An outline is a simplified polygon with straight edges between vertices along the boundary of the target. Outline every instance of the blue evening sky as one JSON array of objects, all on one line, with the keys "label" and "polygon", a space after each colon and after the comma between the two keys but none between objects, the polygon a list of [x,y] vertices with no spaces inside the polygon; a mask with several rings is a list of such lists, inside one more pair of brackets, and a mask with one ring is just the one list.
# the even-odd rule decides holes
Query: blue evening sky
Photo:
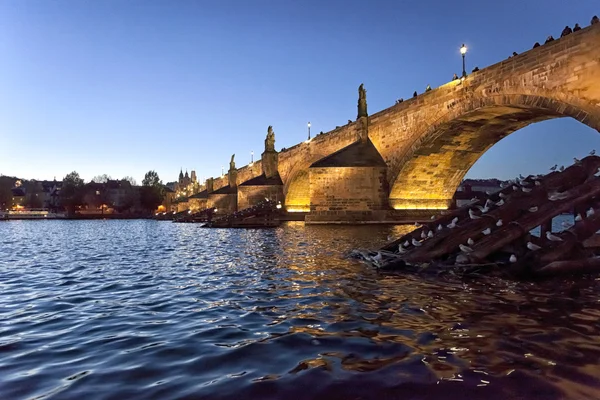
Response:
[{"label": "blue evening sky", "polygon": [[[175,180],[181,167],[196,170],[199,178],[218,175],[234,152],[238,167],[248,163],[251,150],[259,157],[268,125],[274,125],[277,150],[305,140],[308,120],[312,122],[312,132],[328,131],[356,116],[357,86],[364,81],[370,114],[393,105],[397,97],[409,98],[415,89],[422,93],[428,83],[435,88],[461,72],[460,44],[468,45],[467,70],[499,62],[514,52],[526,51],[550,34],[557,38],[566,24],[587,26],[593,14],[600,14],[599,0],[406,1],[352,0],[263,0],[175,1],[111,0],[95,1],[1,0],[0,5],[0,173],[24,178],[57,179],[76,169],[86,181],[103,172],[117,179],[129,174],[140,182],[145,172],[154,168],[165,182]],[[512,177],[522,174],[546,172],[553,163],[570,164],[573,156],[582,157],[595,147],[600,151],[600,134],[576,121],[563,119],[536,124],[521,130],[492,147],[469,172],[470,177]]]}]

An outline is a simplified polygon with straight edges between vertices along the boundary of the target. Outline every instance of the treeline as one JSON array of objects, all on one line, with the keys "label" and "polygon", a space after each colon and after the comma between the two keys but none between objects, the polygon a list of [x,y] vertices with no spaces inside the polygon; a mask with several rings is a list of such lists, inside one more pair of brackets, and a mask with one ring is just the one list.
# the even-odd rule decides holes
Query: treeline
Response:
[{"label": "treeline", "polygon": [[[136,206],[149,214],[157,209],[165,197],[165,188],[157,173],[151,170],[145,174],[141,187],[137,187],[134,178],[126,177],[120,180],[113,180],[106,174],[94,177],[87,185],[76,171],[67,174],[63,179],[59,196],[61,206],[70,214],[85,206],[92,207],[102,207],[107,206],[115,209],[119,212],[125,212]],[[117,204],[108,191],[110,182],[115,183],[127,183],[126,193],[121,193]]]}]

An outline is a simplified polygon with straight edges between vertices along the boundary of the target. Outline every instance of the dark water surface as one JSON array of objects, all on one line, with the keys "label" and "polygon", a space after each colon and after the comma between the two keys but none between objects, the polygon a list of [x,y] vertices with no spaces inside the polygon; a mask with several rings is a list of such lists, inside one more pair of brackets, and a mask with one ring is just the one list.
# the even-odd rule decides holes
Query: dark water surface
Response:
[{"label": "dark water surface", "polygon": [[403,227],[314,227],[295,222],[274,230],[208,230],[192,224],[146,221],[13,221],[0,223],[0,399],[179,399],[183,398],[230,399],[587,399],[600,398],[600,301],[597,278],[554,281],[540,284],[493,280],[464,282],[455,278],[433,279],[407,275],[381,274],[342,256],[352,248],[381,246],[389,234],[400,233]]}]

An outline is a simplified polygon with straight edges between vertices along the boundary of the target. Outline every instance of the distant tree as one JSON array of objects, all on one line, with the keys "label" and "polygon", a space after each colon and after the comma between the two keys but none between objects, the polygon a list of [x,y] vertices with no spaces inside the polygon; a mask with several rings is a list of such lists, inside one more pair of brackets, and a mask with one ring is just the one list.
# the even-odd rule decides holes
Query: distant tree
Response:
[{"label": "distant tree", "polygon": [[11,208],[12,202],[12,192],[11,190],[16,180],[17,179],[5,176],[0,176],[0,210],[3,210]]},{"label": "distant tree", "polygon": [[73,171],[65,176],[63,179],[63,185],[60,194],[62,204],[69,213],[73,214],[78,206],[82,205],[85,192],[84,183],[77,172]]},{"label": "distant tree", "polygon": [[142,182],[143,187],[144,186],[150,186],[155,187],[162,186],[162,182],[159,177],[157,173],[155,171],[151,170],[145,174],[145,176]]},{"label": "distant tree", "polygon": [[164,187],[158,175],[155,171],[149,171],[145,176],[142,182],[142,188],[140,188],[140,203],[143,208],[149,212],[155,211],[162,202],[165,195]]},{"label": "distant tree", "polygon": [[41,208],[43,207],[43,203],[42,199],[39,195],[39,193],[32,193],[27,195],[25,201],[24,206],[28,208]]},{"label": "distant tree", "polygon": [[106,183],[108,180],[113,179],[110,176],[106,174],[101,174],[103,175],[98,175],[93,178],[92,181],[96,183]]},{"label": "distant tree", "polygon": [[137,186],[137,182],[134,178],[129,176],[125,176],[122,180],[127,181],[132,185],[130,186]]},{"label": "distant tree", "polygon": [[65,176],[63,179],[63,185],[68,186],[75,187],[79,187],[83,186],[84,182],[83,179],[81,179],[79,174],[75,171],[73,171]]}]

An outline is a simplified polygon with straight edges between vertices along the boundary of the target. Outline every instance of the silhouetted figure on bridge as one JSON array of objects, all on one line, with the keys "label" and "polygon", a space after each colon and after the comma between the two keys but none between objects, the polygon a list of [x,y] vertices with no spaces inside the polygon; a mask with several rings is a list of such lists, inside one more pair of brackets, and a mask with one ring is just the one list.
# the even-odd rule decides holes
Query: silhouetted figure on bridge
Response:
[{"label": "silhouetted figure on bridge", "polygon": [[560,37],[563,37],[568,35],[572,33],[573,32],[571,28],[568,26],[566,26],[563,30]]},{"label": "silhouetted figure on bridge", "polygon": [[545,42],[545,44],[546,44],[555,40],[551,34],[550,36],[548,36]]},{"label": "silhouetted figure on bridge", "polygon": [[472,72],[476,72],[480,70],[479,69],[477,66],[472,70]]},{"label": "silhouetted figure on bridge", "polygon": [[573,32],[577,32],[577,31],[581,30],[581,28],[578,23],[576,23],[573,29]]},{"label": "silhouetted figure on bridge", "polygon": [[399,104],[403,102],[403,98],[399,98],[401,99],[396,100],[396,104]]},{"label": "silhouetted figure on bridge", "polygon": [[455,72],[452,79],[453,80],[459,80],[459,78]]},{"label": "silhouetted figure on bridge", "polygon": [[516,56],[519,54],[517,52],[513,52],[512,56]]},{"label": "silhouetted figure on bridge", "polygon": [[592,18],[591,23],[591,25],[594,25],[600,23],[600,19],[596,15]]},{"label": "silhouetted figure on bridge", "polygon": [[413,94],[413,98],[416,98],[418,95],[416,90]]},{"label": "silhouetted figure on bridge", "polygon": [[533,48],[536,48],[540,46],[539,42],[536,42],[533,46]]},{"label": "silhouetted figure on bridge", "polygon": [[428,84],[426,88],[425,92],[431,91],[432,89],[429,84]]}]

